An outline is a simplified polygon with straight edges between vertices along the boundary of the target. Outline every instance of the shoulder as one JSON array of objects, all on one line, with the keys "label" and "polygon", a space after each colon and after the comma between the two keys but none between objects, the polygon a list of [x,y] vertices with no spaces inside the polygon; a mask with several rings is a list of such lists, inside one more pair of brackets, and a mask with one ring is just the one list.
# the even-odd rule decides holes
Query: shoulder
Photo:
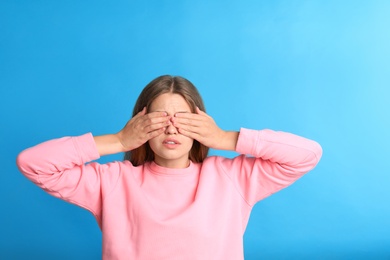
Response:
[{"label": "shoulder", "polygon": [[203,163],[203,167],[207,167],[208,168],[212,167],[224,170],[224,171],[237,170],[237,166],[238,166],[242,165],[245,161],[249,161],[254,160],[254,158],[245,156],[246,155],[239,155],[232,158],[229,158],[221,156],[210,156],[205,159]]},{"label": "shoulder", "polygon": [[126,161],[114,161],[105,163],[93,162],[89,163],[87,167],[92,167],[96,169],[104,179],[108,177],[109,176],[118,176],[118,178],[127,178],[131,176],[134,176],[143,172],[145,168],[145,165],[135,166],[129,161],[125,160]]},{"label": "shoulder", "polygon": [[123,161],[115,161],[103,164],[100,165],[101,169],[101,174],[102,182],[106,183],[114,188],[123,187],[121,188],[130,187],[134,185],[139,185],[142,181],[144,177],[144,172],[147,171],[147,167],[145,164],[137,166],[134,166],[130,161],[127,160]]},{"label": "shoulder", "polygon": [[220,156],[209,156],[206,158],[205,159],[202,164],[203,168],[205,166],[207,166],[211,167],[219,164],[224,160],[227,159],[227,158]]}]

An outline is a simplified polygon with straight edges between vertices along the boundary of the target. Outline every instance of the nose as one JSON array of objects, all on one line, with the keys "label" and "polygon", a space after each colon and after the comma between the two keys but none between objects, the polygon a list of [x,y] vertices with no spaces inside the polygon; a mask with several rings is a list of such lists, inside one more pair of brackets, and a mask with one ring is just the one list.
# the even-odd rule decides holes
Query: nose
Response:
[{"label": "nose", "polygon": [[170,135],[177,134],[178,132],[177,128],[174,126],[173,125],[171,121],[170,124],[166,127],[165,134]]}]

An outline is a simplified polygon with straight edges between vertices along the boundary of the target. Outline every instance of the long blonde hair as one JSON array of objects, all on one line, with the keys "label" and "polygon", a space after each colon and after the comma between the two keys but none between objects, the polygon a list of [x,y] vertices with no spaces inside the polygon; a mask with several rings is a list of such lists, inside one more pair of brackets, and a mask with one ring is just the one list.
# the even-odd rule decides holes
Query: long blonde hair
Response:
[{"label": "long blonde hair", "polygon": [[[148,109],[154,100],[159,96],[166,93],[180,94],[190,106],[192,114],[196,111],[196,107],[205,112],[205,107],[202,99],[196,87],[188,80],[182,77],[178,76],[163,75],[151,81],[142,91],[137,100],[133,110],[133,117],[146,107]],[[129,160],[135,167],[146,162],[154,160],[154,154],[147,141],[145,144],[131,151],[125,152],[124,160]],[[193,145],[189,153],[189,159],[194,162],[202,162],[207,156],[209,148],[195,140],[194,139]]]}]

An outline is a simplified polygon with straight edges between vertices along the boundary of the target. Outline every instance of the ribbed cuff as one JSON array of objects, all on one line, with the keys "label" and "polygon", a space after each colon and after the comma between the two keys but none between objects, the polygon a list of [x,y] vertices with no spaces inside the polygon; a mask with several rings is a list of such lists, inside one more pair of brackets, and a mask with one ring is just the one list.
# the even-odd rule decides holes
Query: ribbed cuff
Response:
[{"label": "ribbed cuff", "polygon": [[241,128],[240,131],[239,136],[236,147],[236,152],[240,153],[241,154],[256,155],[257,153],[256,149],[257,149],[261,131],[243,128]]},{"label": "ribbed cuff", "polygon": [[73,141],[82,161],[82,163],[86,163],[100,158],[92,133],[88,133],[80,136],[72,137]]}]

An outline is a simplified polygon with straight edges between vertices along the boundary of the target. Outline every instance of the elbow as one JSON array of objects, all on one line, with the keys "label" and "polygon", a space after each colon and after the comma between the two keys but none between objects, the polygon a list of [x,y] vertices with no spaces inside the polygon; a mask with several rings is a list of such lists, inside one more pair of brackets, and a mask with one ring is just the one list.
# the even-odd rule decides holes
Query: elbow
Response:
[{"label": "elbow", "polygon": [[316,166],[319,162],[322,156],[323,151],[321,145],[318,143],[314,141],[313,142],[313,143],[309,153],[305,160],[302,162],[302,166],[303,166],[305,172],[307,172],[315,168]]},{"label": "elbow", "polygon": [[16,164],[20,172],[24,175],[30,179],[33,179],[33,176],[37,175],[35,173],[35,172],[31,166],[31,161],[32,163],[33,159],[29,154],[28,149],[27,149],[18,154],[17,158],[16,159]]},{"label": "elbow", "polygon": [[313,165],[317,165],[319,162],[322,156],[323,152],[323,150],[320,144],[316,142],[314,142],[314,147],[313,151],[315,155],[315,164]]},{"label": "elbow", "polygon": [[26,159],[25,160],[26,155],[25,157],[25,151],[24,151],[20,153],[19,153],[16,159],[16,164],[18,168],[21,172],[24,172]]},{"label": "elbow", "polygon": [[305,151],[306,155],[303,160],[302,160],[292,168],[294,168],[298,174],[303,174],[307,173],[315,168],[319,162],[322,156],[322,148],[320,144],[318,143],[313,141],[311,147]]},{"label": "elbow", "polygon": [[322,156],[322,148],[320,144],[316,142],[313,141],[313,148],[312,150],[314,154],[314,165],[317,165],[319,162]]}]

